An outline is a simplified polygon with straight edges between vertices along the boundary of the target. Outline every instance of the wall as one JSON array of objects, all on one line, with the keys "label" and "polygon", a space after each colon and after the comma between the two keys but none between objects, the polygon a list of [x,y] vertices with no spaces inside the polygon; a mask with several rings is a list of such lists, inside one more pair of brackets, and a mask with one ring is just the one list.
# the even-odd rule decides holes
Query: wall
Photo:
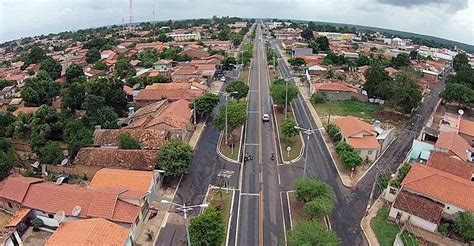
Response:
[{"label": "wall", "polygon": [[386,136],[382,143],[381,144],[381,152],[383,152],[389,145],[395,137],[395,129],[393,128],[389,130],[387,131],[389,131]]},{"label": "wall", "polygon": [[376,158],[378,154],[378,150],[376,149],[371,149],[372,152],[369,156],[369,149],[355,149],[359,154],[362,158],[364,161],[368,156],[369,161],[374,161]]},{"label": "wall", "polygon": [[458,132],[458,136],[459,135],[465,139],[470,145],[474,143],[474,137],[472,136],[470,136],[460,132]]},{"label": "wall", "polygon": [[88,180],[92,179],[92,178],[98,170],[102,169],[104,167],[98,166],[85,166],[81,165],[67,166],[62,166],[64,167],[54,165],[46,164],[42,164],[42,166],[46,168],[46,171],[52,171],[56,173],[66,172],[67,173],[76,176],[84,176],[84,174],[87,176]]},{"label": "wall", "polygon": [[397,214],[399,213],[403,214],[402,215],[399,222],[406,223],[407,221],[412,225],[428,231],[432,232],[436,232],[437,230],[437,224],[427,221],[421,218],[414,215],[412,215],[404,211],[397,209],[392,206],[390,210],[389,215],[392,219],[396,220]]}]

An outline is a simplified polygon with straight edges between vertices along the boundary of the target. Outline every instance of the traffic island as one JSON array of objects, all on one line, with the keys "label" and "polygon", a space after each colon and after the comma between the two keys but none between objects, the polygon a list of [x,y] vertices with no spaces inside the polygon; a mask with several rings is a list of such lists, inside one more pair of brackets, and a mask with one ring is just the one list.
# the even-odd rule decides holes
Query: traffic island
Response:
[{"label": "traffic island", "polygon": [[243,126],[240,126],[233,130],[226,144],[226,142],[224,138],[224,132],[222,132],[220,137],[219,139],[219,143],[218,154],[219,154],[225,159],[232,162],[238,162],[239,160],[240,153],[241,149],[241,139],[243,131]]},{"label": "traffic island", "polygon": [[208,203],[210,206],[215,208],[221,212],[225,223],[226,231],[226,238],[228,237],[227,236],[232,206],[232,200],[234,193],[234,191],[227,189],[226,189],[219,187],[210,187],[206,198],[205,203]]},{"label": "traffic island", "polygon": [[[283,163],[288,164],[293,163],[297,161],[302,157],[303,151],[303,142],[301,132],[292,137],[285,136],[282,130],[282,127],[285,122],[284,107],[278,106],[274,106],[274,110],[273,110],[277,127],[278,125],[278,130],[277,134],[278,140],[281,156]],[[292,121],[296,123],[295,117],[292,109],[288,111],[287,120]]]},{"label": "traffic island", "polygon": [[[294,191],[289,191],[288,193],[287,191],[288,197],[290,214],[291,218],[291,227],[292,227],[300,221],[305,219],[304,208],[304,203],[300,201],[297,200],[296,195]],[[314,220],[315,222],[319,222],[327,228],[329,228],[325,218],[321,218],[323,219]]]}]

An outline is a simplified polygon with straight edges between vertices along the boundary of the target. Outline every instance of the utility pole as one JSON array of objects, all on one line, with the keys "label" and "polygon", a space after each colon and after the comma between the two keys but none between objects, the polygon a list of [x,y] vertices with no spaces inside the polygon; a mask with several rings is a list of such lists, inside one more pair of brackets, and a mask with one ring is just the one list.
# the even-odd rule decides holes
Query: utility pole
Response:
[{"label": "utility pole", "polygon": [[307,135],[307,140],[305,148],[305,159],[304,163],[303,178],[307,177],[306,176],[307,164],[308,154],[308,150],[310,134],[311,135],[318,129],[310,129],[312,128],[307,129],[300,127],[296,126],[293,128],[304,131],[302,132]]},{"label": "utility pole", "polygon": [[207,208],[208,206],[209,205],[205,203],[196,205],[186,206],[186,204],[185,203],[181,204],[179,204],[166,200],[161,200],[160,203],[165,204],[169,204],[177,206],[177,208],[176,209],[183,212],[184,216],[185,228],[186,228],[187,244],[189,246],[191,246],[191,243],[189,231],[187,220],[187,215],[188,211],[192,211],[193,209],[198,207],[201,208]]},{"label": "utility pole", "polygon": [[198,98],[195,98],[193,102],[193,115],[194,125],[196,125],[196,110],[197,112],[196,105],[196,99]]}]

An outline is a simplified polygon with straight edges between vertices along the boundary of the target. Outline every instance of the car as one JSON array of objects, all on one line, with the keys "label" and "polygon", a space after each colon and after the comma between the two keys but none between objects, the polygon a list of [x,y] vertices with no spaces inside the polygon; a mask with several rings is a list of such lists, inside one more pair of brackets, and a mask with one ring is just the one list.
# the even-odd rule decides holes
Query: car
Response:
[{"label": "car", "polygon": [[222,76],[220,80],[223,82],[227,81],[226,80],[225,76]]},{"label": "car", "polygon": [[262,119],[264,122],[268,122],[270,119],[270,118],[269,114],[265,113],[264,113],[262,117]]}]

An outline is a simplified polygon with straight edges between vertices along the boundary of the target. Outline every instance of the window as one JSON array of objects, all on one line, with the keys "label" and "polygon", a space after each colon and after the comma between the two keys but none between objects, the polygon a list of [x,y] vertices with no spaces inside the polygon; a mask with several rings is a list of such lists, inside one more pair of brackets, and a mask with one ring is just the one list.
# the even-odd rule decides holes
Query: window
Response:
[{"label": "window", "polygon": [[373,154],[373,150],[368,150],[368,155],[372,155]]},{"label": "window", "polygon": [[49,219],[50,218],[54,218],[54,215],[50,214],[48,214]]},{"label": "window", "polygon": [[11,208],[13,208],[12,204],[10,203],[12,202],[6,202],[8,203],[8,207]]}]

